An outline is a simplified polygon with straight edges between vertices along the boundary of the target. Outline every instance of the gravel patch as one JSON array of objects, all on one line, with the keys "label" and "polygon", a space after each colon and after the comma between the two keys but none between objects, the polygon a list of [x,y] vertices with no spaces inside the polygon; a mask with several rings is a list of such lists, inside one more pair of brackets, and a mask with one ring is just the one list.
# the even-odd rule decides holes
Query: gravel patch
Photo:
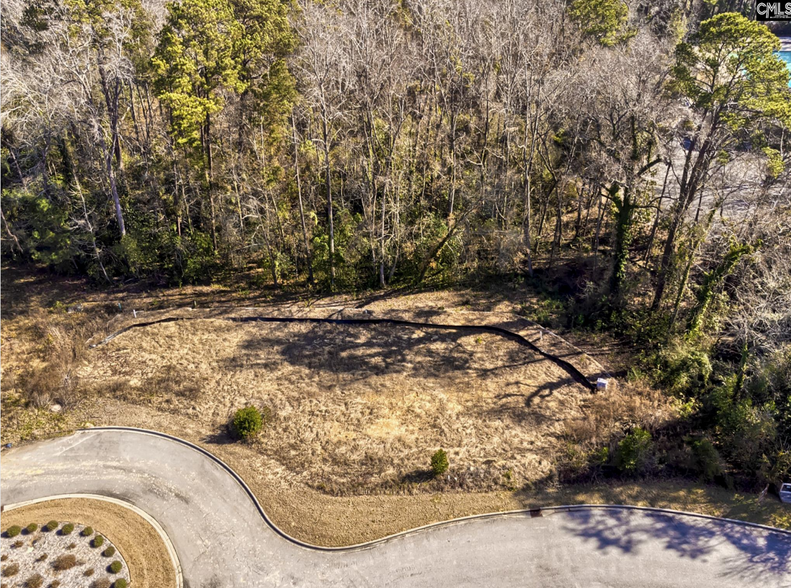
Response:
[{"label": "gravel patch", "polygon": [[[64,533],[65,521],[59,524],[56,531],[43,530],[48,521],[31,521],[37,523],[38,527],[33,533],[25,531],[14,537],[8,537],[5,528],[0,543],[0,551],[2,559],[2,586],[9,588],[25,588],[36,575],[41,576],[40,588],[55,586],[63,588],[93,588],[100,585],[104,578],[112,584],[121,578],[129,584],[130,576],[126,561],[112,543],[93,528],[89,534],[83,535],[86,525],[74,524],[71,533]],[[117,560],[121,565],[120,573],[112,573],[109,566]],[[109,550],[113,555],[105,555]],[[101,546],[93,546],[100,542]],[[11,573],[18,568],[17,573]]]}]

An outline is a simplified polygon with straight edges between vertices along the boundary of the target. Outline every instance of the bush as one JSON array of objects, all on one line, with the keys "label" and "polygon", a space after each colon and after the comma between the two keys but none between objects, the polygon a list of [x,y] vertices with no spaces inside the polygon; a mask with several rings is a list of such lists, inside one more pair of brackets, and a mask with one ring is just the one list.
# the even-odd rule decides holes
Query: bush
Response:
[{"label": "bush", "polygon": [[435,476],[439,476],[443,474],[448,470],[449,464],[446,452],[442,449],[438,449],[433,455],[431,459],[431,467],[433,472]]},{"label": "bush", "polygon": [[65,536],[65,535],[69,535],[74,529],[74,525],[70,523],[66,523],[61,529],[61,534]]},{"label": "bush", "polygon": [[2,577],[8,577],[15,576],[19,571],[19,565],[16,563],[12,563],[2,568]]},{"label": "bush", "polygon": [[64,555],[61,555],[53,561],[52,566],[55,570],[62,571],[71,569],[77,565],[77,558],[72,554],[68,554]]},{"label": "bush", "polygon": [[652,456],[653,445],[650,433],[644,429],[638,427],[622,439],[618,445],[615,458],[615,466],[623,473],[629,474],[642,473],[648,469]]},{"label": "bush", "polygon": [[116,552],[115,548],[111,545],[106,548],[102,554],[103,556],[108,557],[112,557],[115,553]]},{"label": "bush", "polygon": [[122,568],[122,565],[120,561],[116,560],[117,561],[113,561],[108,567],[108,570],[112,573],[116,574],[120,572]]},{"label": "bush", "polygon": [[94,548],[97,548],[102,546],[104,542],[104,538],[100,535],[96,535],[92,541],[91,543]]},{"label": "bush", "polygon": [[691,447],[693,455],[695,469],[705,481],[713,481],[715,477],[721,473],[720,458],[719,454],[717,450],[709,439],[703,438],[692,442]]},{"label": "bush", "polygon": [[87,527],[86,527],[81,531],[81,535],[87,537],[93,534],[93,529],[89,526]]},{"label": "bush", "polygon": [[33,576],[29,577],[26,581],[24,585],[25,588],[39,588],[43,585],[44,581],[43,577],[39,574],[34,574]]},{"label": "bush", "polygon": [[38,525],[35,523],[30,523],[25,529],[25,530],[28,534],[32,534],[33,533],[38,529]]},{"label": "bush", "polygon": [[10,538],[15,537],[20,534],[22,530],[20,526],[15,525],[10,527],[6,530],[6,536]]},{"label": "bush", "polygon": [[127,587],[127,583],[125,579],[122,578],[120,578],[115,581],[112,588],[125,588]]},{"label": "bush", "polygon": [[51,520],[44,526],[42,530],[49,532],[55,531],[59,525],[58,521],[52,520]]},{"label": "bush", "polygon": [[240,409],[235,414],[232,423],[232,429],[235,435],[242,440],[246,440],[251,438],[260,431],[263,425],[263,418],[261,412],[256,408],[252,406]]}]

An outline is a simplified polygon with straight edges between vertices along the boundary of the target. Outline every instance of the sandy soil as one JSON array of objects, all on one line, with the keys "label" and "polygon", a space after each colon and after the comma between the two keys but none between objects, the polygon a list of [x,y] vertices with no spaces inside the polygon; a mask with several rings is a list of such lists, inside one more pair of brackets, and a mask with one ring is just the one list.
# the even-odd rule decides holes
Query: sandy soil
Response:
[{"label": "sandy soil", "polygon": [[[50,520],[68,521],[89,526],[112,542],[123,556],[128,566],[133,585],[138,588],[163,588],[176,585],[176,576],[166,548],[158,534],[144,519],[129,510],[108,502],[88,499],[61,499],[32,505],[2,513],[2,529],[14,525],[25,526],[31,522],[46,522]],[[26,577],[20,570],[20,577]]]}]

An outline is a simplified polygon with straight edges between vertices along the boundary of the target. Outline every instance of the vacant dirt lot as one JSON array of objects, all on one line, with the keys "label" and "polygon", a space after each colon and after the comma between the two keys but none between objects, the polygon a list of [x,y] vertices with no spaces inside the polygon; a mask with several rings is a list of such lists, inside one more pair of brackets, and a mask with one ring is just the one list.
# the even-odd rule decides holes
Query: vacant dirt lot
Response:
[{"label": "vacant dirt lot", "polygon": [[[784,526],[791,525],[781,504],[714,488],[692,487],[688,481],[559,488],[551,484],[553,455],[565,449],[566,438],[603,436],[624,422],[661,422],[672,413],[663,397],[627,389],[594,396],[562,369],[514,341],[490,333],[381,326],[239,324],[210,318],[216,305],[268,306],[264,312],[297,314],[333,306],[361,306],[378,314],[396,310],[429,314],[472,310],[518,313],[533,319],[551,307],[551,301],[529,297],[527,289],[467,290],[379,296],[366,299],[347,298],[272,300],[267,294],[210,286],[144,290],[133,286],[105,291],[91,290],[83,281],[3,268],[2,343],[2,442],[17,442],[66,433],[85,425],[137,426],[167,432],[199,444],[225,460],[244,477],[274,521],[292,535],[315,544],[340,545],[360,542],[428,523],[466,515],[540,505],[587,502],[631,503],[681,508]],[[232,411],[247,404],[270,407],[273,417],[256,444],[231,443],[224,428]],[[143,320],[174,314],[205,318],[132,330],[104,346],[88,351],[86,340],[96,341],[133,320],[131,309],[145,310]],[[443,446],[451,456],[451,479],[429,481],[426,472],[432,451]],[[167,310],[196,304],[196,311]],[[528,484],[549,477],[549,485]]]},{"label": "vacant dirt lot", "polygon": [[229,417],[240,407],[254,405],[271,410],[271,421],[251,448],[276,462],[284,480],[338,494],[402,491],[411,492],[430,479],[427,470],[432,452],[441,447],[449,453],[453,472],[440,484],[476,490],[519,486],[548,476],[567,421],[578,417],[592,394],[559,366],[518,343],[495,334],[474,330],[445,331],[388,325],[358,325],[235,323],[214,319],[200,319],[137,328],[90,352],[86,363],[74,374],[82,382],[89,382],[94,394],[150,407],[171,415],[175,425],[185,417],[210,440],[222,442]]}]

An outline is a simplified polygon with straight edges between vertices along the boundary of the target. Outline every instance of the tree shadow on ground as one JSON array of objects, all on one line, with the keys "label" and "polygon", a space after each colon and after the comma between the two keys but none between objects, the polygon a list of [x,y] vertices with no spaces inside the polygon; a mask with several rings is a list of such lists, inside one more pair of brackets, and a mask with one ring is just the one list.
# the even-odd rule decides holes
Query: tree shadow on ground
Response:
[{"label": "tree shadow on ground", "polygon": [[[240,345],[239,351],[225,366],[231,369],[250,369],[277,370],[282,366],[282,362],[341,377],[348,382],[363,379],[375,375],[399,374],[414,377],[440,379],[455,374],[459,376],[482,377],[491,376],[496,372],[525,368],[534,363],[546,360],[525,345],[513,344],[493,362],[483,348],[479,351],[460,341],[466,337],[478,337],[489,332],[471,327],[452,329],[421,328],[402,325],[378,325],[302,324],[295,327],[272,323],[261,327],[260,333],[247,337]],[[557,382],[546,383],[549,388],[557,389],[574,381],[565,377]]]},{"label": "tree shadow on ground", "polygon": [[642,549],[658,545],[662,549],[674,551],[683,558],[697,559],[715,556],[718,551],[738,551],[738,555],[726,555],[727,566],[723,569],[712,567],[712,573],[744,580],[757,580],[769,574],[782,577],[791,573],[791,536],[735,524],[702,518],[643,511],[608,509],[580,509],[568,513],[568,522],[565,526],[566,530],[596,544],[597,549],[604,550],[614,549],[637,555]]}]

